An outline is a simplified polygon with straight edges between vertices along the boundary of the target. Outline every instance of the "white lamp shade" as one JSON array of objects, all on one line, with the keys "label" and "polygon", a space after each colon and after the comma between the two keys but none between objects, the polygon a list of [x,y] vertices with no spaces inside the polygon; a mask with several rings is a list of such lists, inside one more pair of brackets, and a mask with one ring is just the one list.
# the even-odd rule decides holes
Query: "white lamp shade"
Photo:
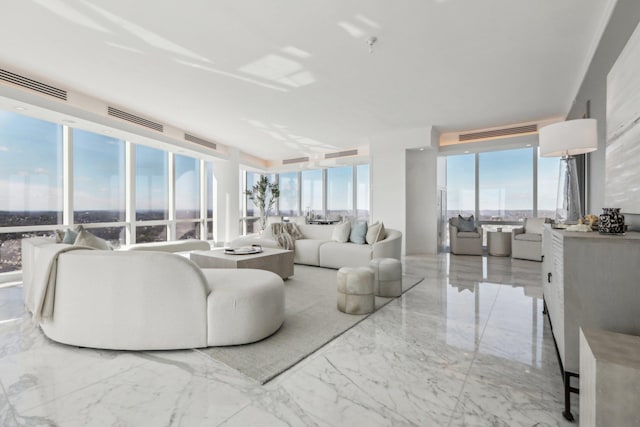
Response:
[{"label": "white lamp shade", "polygon": [[580,119],[566,121],[549,125],[540,129],[539,134],[540,157],[558,157],[583,154],[597,150],[598,145],[597,130],[597,123],[595,119]]}]

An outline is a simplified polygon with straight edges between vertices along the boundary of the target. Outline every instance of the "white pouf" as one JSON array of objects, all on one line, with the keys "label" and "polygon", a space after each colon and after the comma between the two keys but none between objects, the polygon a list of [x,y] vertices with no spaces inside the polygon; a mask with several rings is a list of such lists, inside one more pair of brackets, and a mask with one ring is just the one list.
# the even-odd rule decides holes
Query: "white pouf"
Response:
[{"label": "white pouf", "polygon": [[374,286],[374,275],[371,269],[366,267],[359,267],[355,268],[347,267],[339,268],[337,275],[337,308],[341,311],[350,314],[365,314],[373,312],[375,307]]},{"label": "white pouf", "polygon": [[370,261],[370,266],[374,273],[374,289],[375,295],[383,297],[399,297],[402,293],[402,266],[399,260],[392,258],[375,258]]}]

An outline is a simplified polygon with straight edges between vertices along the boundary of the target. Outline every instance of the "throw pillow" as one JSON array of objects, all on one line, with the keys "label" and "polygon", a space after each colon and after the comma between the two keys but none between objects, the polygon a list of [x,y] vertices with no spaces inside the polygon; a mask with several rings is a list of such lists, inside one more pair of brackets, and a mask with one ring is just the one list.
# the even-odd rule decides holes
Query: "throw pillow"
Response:
[{"label": "throw pillow", "polygon": [[64,230],[55,230],[55,243],[63,243],[65,232]]},{"label": "throw pillow", "polygon": [[384,224],[381,222],[377,222],[368,226],[368,230],[366,236],[366,244],[373,244],[384,239],[386,236],[386,232],[384,228]]},{"label": "throw pillow", "polygon": [[62,239],[62,243],[69,244],[74,244],[75,241],[79,232],[83,231],[84,229],[82,225],[78,225],[73,229],[67,228],[64,233],[64,235]]},{"label": "throw pillow", "polygon": [[295,240],[301,239],[304,237],[300,229],[299,230],[298,224],[289,222],[290,223],[284,223],[284,230]]},{"label": "throw pillow", "polygon": [[79,246],[86,246],[102,250],[111,250],[110,246],[106,240],[100,238],[85,230],[83,230],[78,233],[74,243],[74,245]]},{"label": "throw pillow", "polygon": [[350,241],[357,244],[365,244],[366,240],[367,229],[367,225],[366,221],[357,221],[351,228],[350,237]]},{"label": "throw pillow", "polygon": [[474,232],[476,228],[475,223],[474,217],[473,215],[469,216],[471,217],[465,218],[460,215],[458,215],[458,225],[457,227],[459,232]]},{"label": "throw pillow", "polygon": [[284,249],[289,250],[294,250],[295,246],[294,240],[290,234],[285,231],[283,231],[277,235],[276,239],[278,243],[278,245]]},{"label": "throw pillow", "polygon": [[348,221],[335,226],[332,235],[332,240],[341,243],[345,243],[349,241],[350,234],[351,230],[351,225]]}]

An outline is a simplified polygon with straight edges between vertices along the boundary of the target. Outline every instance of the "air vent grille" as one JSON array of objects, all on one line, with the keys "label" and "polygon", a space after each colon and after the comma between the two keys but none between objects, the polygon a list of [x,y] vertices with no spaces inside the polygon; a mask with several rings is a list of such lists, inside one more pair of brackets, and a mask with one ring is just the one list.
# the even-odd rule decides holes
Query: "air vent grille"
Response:
[{"label": "air vent grille", "polygon": [[135,115],[118,109],[110,106],[108,108],[108,114],[110,115],[136,124],[142,126],[161,132],[165,131],[163,125]]},{"label": "air vent grille", "polygon": [[354,150],[349,150],[338,152],[325,154],[324,157],[326,159],[338,158],[340,157],[353,156],[358,154],[358,150],[356,149],[352,149]]},{"label": "air vent grille", "polygon": [[211,149],[217,149],[217,144],[198,137],[187,133],[184,134],[184,139],[186,140]]},{"label": "air vent grille", "polygon": [[284,165],[291,164],[306,162],[310,161],[309,160],[309,157],[300,157],[298,158],[286,159],[282,161],[283,166]]},{"label": "air vent grille", "polygon": [[536,132],[538,130],[536,124],[522,126],[509,128],[497,129],[486,131],[469,133],[465,134],[459,134],[459,140],[460,142],[480,139],[491,138],[514,135]]},{"label": "air vent grille", "polygon": [[67,93],[66,91],[20,75],[1,69],[0,70],[0,80],[8,82],[37,92],[63,100],[67,101]]}]

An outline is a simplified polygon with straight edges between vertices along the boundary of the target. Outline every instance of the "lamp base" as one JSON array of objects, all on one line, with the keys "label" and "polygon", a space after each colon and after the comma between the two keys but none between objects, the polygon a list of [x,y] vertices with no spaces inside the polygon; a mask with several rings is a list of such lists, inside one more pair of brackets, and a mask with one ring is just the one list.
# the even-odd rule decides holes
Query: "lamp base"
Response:
[{"label": "lamp base", "polygon": [[559,176],[556,215],[555,219],[557,223],[570,224],[576,224],[582,216],[581,200],[580,196],[576,162],[575,157],[571,156],[561,157],[560,164],[560,169]]}]

